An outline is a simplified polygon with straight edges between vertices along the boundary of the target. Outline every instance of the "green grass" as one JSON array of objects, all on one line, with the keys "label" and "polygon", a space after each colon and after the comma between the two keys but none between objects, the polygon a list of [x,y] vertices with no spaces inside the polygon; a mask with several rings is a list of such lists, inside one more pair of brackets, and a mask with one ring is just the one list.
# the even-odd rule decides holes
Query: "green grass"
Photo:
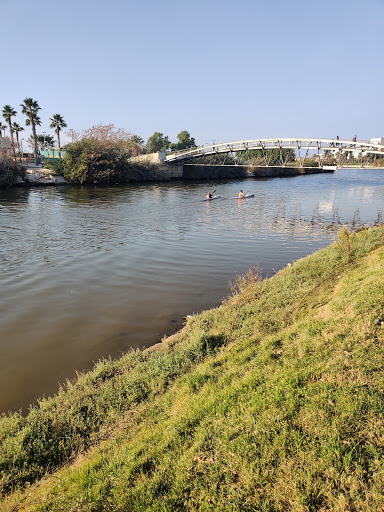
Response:
[{"label": "green grass", "polygon": [[312,511],[317,510],[363,511],[382,510],[384,485],[384,228],[378,227],[355,234],[343,231],[337,243],[289,266],[271,279],[262,282],[254,271],[236,281],[233,295],[218,308],[193,317],[179,334],[160,351],[152,353],[133,352],[117,361],[100,361],[92,372],[82,375],[53,398],[44,400],[25,417],[15,414],[0,421],[0,471],[4,510],[55,511],[209,511]]},{"label": "green grass", "polygon": [[44,158],[42,159],[43,163],[43,167],[46,169],[49,169],[53,175],[62,175],[64,171],[64,169],[63,160],[59,158]]}]

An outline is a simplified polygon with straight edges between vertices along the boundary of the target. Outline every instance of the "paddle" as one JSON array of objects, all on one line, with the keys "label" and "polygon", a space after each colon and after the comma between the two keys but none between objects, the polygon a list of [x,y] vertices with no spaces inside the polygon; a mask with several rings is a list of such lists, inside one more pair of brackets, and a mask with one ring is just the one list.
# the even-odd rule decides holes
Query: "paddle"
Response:
[{"label": "paddle", "polygon": [[209,200],[213,198],[213,194],[216,192],[216,188],[212,193],[207,193],[204,199],[201,199],[201,201],[205,201]]}]

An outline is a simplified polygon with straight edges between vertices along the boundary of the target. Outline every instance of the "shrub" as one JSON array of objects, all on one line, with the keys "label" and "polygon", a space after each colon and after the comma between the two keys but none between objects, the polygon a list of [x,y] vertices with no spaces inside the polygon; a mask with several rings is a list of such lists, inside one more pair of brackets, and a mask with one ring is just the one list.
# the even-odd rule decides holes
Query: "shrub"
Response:
[{"label": "shrub", "polygon": [[373,163],[373,166],[376,167],[384,167],[384,158],[380,158],[376,159]]},{"label": "shrub", "polygon": [[128,163],[130,155],[129,147],[125,141],[100,140],[96,138],[88,138],[68,145],[66,149],[66,154],[63,160],[63,174],[65,178],[72,182],[79,183],[116,183],[127,182],[129,179],[130,169]]},{"label": "shrub", "polygon": [[64,164],[62,159],[54,158],[43,158],[43,164],[44,168],[49,169],[51,170],[53,174],[63,175],[64,171]]},{"label": "shrub", "polygon": [[5,155],[0,155],[0,186],[6,186],[14,184],[17,180],[18,175],[19,176],[23,177],[25,173],[24,168],[18,164],[13,161],[9,156]]},{"label": "shrub", "polygon": [[297,163],[300,167],[319,167],[319,162],[315,158],[311,158],[307,157],[302,160],[298,160]]}]

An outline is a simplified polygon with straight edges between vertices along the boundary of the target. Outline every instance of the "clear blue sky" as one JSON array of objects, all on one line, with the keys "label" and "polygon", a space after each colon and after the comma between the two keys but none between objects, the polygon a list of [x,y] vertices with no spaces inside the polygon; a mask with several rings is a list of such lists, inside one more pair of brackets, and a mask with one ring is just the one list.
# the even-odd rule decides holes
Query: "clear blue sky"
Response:
[{"label": "clear blue sky", "polygon": [[[188,130],[198,144],[267,137],[331,137],[368,139],[374,136],[384,136],[384,89],[383,42],[384,0],[323,0],[318,2],[295,0],[193,0],[144,0],[140,2],[129,0],[0,0],[2,48],[0,91],[0,106],[10,103],[18,112],[16,121],[25,124],[19,106],[25,97],[32,97],[40,103],[43,124],[38,132],[49,131],[49,118],[57,112],[64,117],[70,129],[81,130],[96,124],[112,124],[146,139],[156,131],[164,132],[174,142],[180,130]],[[28,137],[30,130],[28,126],[22,136]]]}]

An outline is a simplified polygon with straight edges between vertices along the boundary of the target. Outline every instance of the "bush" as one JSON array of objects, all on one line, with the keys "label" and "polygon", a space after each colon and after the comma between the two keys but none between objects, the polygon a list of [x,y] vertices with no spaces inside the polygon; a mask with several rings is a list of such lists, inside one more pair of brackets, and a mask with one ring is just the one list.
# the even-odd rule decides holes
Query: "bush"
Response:
[{"label": "bush", "polygon": [[100,140],[96,138],[88,138],[68,145],[66,148],[66,153],[63,159],[63,175],[69,181],[76,183],[123,183],[129,181],[130,169],[128,162],[130,156],[130,151],[126,141]]},{"label": "bush", "polygon": [[64,171],[64,164],[62,159],[54,158],[44,158],[42,159],[43,163],[43,167],[51,170],[53,174],[63,175]]},{"label": "bush", "polygon": [[322,161],[322,165],[330,165],[335,166],[333,165],[338,165],[338,161],[335,156],[327,155],[326,156],[323,162]]},{"label": "bush", "polygon": [[373,166],[376,167],[384,167],[384,158],[378,158],[380,159],[376,159],[373,163]]},{"label": "bush", "polygon": [[298,160],[297,163],[300,167],[319,167],[319,163],[317,159],[313,158],[309,158],[307,157],[302,160]]},{"label": "bush", "polygon": [[0,155],[0,186],[8,186],[14,184],[17,180],[17,176],[24,177],[25,171],[23,167],[13,161],[9,156],[5,155]]}]

